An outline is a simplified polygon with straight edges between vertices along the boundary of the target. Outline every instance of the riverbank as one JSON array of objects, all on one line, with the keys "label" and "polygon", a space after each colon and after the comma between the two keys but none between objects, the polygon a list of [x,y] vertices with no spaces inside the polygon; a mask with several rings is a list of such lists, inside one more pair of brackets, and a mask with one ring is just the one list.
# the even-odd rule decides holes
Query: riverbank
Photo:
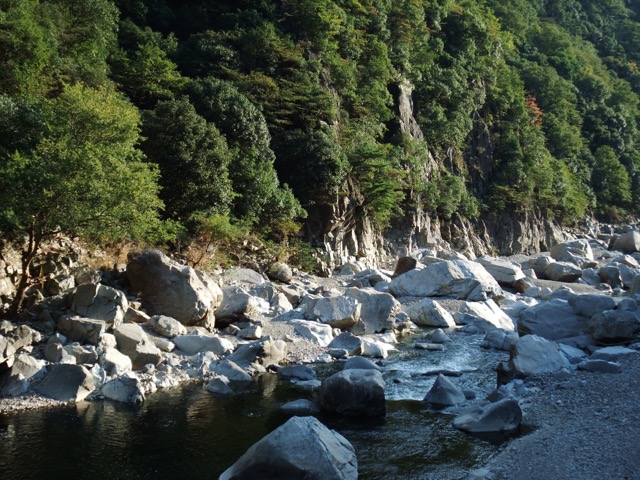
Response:
[{"label": "riverbank", "polygon": [[529,434],[515,439],[509,443],[482,468],[474,478],[502,480],[565,480],[571,478],[583,480],[622,479],[632,480],[640,478],[640,396],[640,352],[620,359],[621,372],[616,374],[594,373],[579,370],[568,376],[562,373],[541,375],[526,382],[533,391],[522,404],[527,424],[535,430]]}]

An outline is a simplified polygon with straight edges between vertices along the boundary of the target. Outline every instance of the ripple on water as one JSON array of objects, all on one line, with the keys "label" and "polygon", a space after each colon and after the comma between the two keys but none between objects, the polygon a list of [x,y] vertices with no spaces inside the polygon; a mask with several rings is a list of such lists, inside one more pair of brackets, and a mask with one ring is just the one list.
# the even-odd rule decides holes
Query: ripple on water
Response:
[{"label": "ripple on water", "polygon": [[434,383],[436,376],[428,373],[442,370],[463,373],[455,382],[463,388],[483,391],[495,388],[495,367],[499,361],[508,357],[502,352],[489,351],[479,348],[484,336],[453,332],[450,335],[452,342],[445,344],[445,351],[432,351],[418,350],[414,348],[415,343],[424,342],[419,338],[406,339],[400,347],[399,352],[384,362],[383,372],[387,384],[385,395],[388,400],[422,400]]}]

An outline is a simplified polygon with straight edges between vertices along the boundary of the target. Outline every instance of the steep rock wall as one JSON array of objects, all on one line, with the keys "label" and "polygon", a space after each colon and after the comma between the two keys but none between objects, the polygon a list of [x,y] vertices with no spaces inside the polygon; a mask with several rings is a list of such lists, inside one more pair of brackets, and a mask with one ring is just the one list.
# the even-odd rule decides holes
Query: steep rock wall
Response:
[{"label": "steep rock wall", "polygon": [[[329,275],[335,267],[351,261],[358,260],[367,266],[374,267],[385,264],[400,255],[417,255],[421,249],[428,248],[439,250],[457,250],[472,258],[484,255],[507,255],[519,253],[535,253],[549,249],[552,245],[566,239],[559,227],[538,214],[532,213],[517,215],[513,212],[490,213],[481,218],[470,220],[455,214],[449,222],[432,218],[418,207],[413,208],[406,216],[393,222],[393,228],[383,234],[376,230],[363,205],[363,199],[354,182],[347,182],[344,191],[330,203],[315,206],[309,212],[307,223],[307,232],[315,247],[319,247],[322,252],[319,259],[323,273]],[[464,174],[468,179],[469,189],[480,198],[487,193],[494,164],[492,140],[487,126],[477,114],[469,137],[468,148],[464,153]],[[424,135],[414,116],[414,106],[412,98],[413,87],[407,79],[401,79],[392,89],[396,106],[396,116],[390,127],[419,141],[424,142]],[[419,173],[424,182],[428,181],[439,165],[425,145],[428,160]],[[454,164],[454,152],[448,152],[443,161],[444,167],[461,172]]]}]

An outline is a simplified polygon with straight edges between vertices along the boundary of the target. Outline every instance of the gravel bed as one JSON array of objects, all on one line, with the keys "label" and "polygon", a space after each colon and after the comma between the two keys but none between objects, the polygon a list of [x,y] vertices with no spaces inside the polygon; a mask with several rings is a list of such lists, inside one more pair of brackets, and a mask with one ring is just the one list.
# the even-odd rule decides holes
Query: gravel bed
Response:
[{"label": "gravel bed", "polygon": [[293,364],[300,363],[311,363],[319,356],[326,353],[326,349],[323,347],[299,336],[294,332],[294,326],[286,322],[264,317],[262,318],[263,328],[263,335],[268,335],[277,340],[285,340],[287,343],[287,355],[284,363],[289,363]]},{"label": "gravel bed", "polygon": [[57,407],[69,404],[68,403],[44,397],[34,393],[29,393],[20,397],[0,398],[0,415],[7,414],[36,409]]},{"label": "gravel bed", "polygon": [[628,480],[640,478],[640,399],[640,353],[619,360],[623,371],[617,374],[595,373],[580,371],[567,375],[553,374],[536,377],[526,383],[534,392],[523,402],[524,424],[533,428],[533,432],[510,442],[479,471],[477,478],[501,480],[564,480],[568,479],[595,480],[611,479]]}]

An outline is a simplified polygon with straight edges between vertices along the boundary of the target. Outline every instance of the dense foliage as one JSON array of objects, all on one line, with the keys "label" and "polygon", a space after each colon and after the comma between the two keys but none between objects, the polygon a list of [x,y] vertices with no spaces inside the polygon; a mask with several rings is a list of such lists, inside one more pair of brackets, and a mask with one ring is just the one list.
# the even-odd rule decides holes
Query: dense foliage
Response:
[{"label": "dense foliage", "polygon": [[[201,0],[0,0],[0,187],[4,228],[22,228],[48,208],[42,231],[67,230],[95,234],[84,218],[109,217],[99,228],[120,237],[138,236],[158,215],[196,236],[212,222],[243,225],[279,237],[290,235],[313,207],[334,204],[340,196],[351,196],[382,229],[416,208],[445,220],[457,215],[473,218],[505,211],[531,212],[569,224],[591,214],[620,218],[638,212],[640,201],[639,101],[640,89],[640,11],[637,3],[621,0]],[[407,103],[414,128],[407,128]]]}]

